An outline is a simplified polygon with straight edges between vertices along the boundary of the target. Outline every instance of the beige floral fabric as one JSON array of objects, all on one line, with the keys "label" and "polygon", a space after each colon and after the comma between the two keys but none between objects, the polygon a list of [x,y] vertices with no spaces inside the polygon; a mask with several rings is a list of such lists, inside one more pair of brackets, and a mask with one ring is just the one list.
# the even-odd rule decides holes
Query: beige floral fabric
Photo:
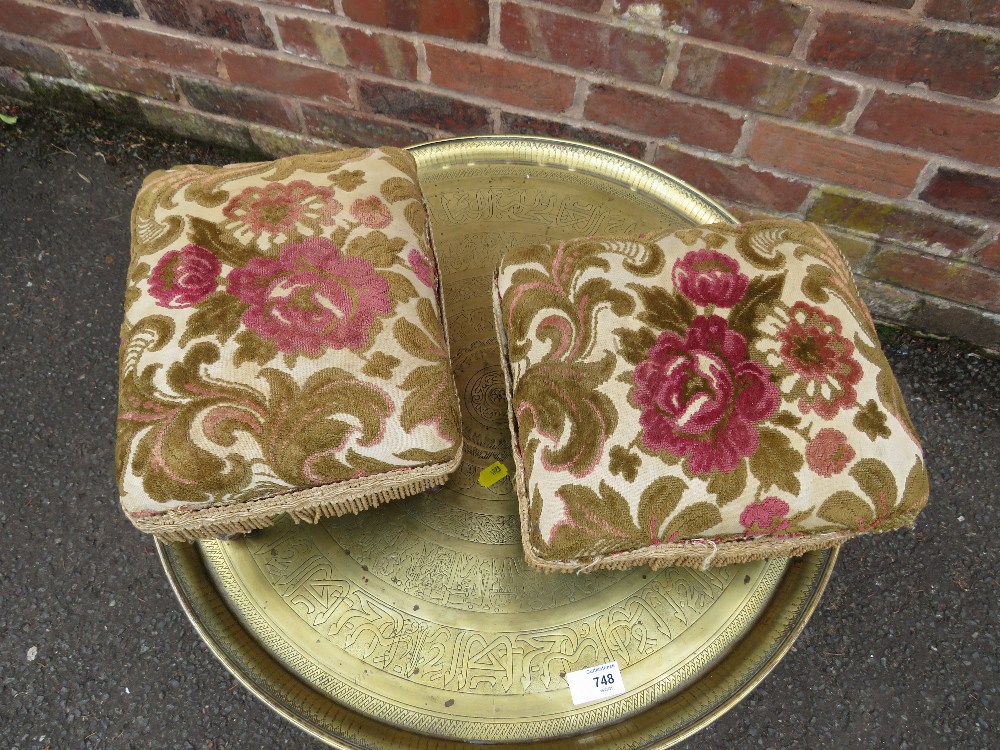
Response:
[{"label": "beige floral fabric", "polygon": [[166,539],[186,539],[261,527],[282,511],[304,520],[353,511],[440,484],[457,465],[461,454],[460,416],[443,320],[436,262],[413,159],[402,150],[386,148],[296,156],[272,162],[222,167],[184,166],[152,174],[141,187],[132,216],[133,241],[121,340],[117,464],[122,507],[136,526]]},{"label": "beige floral fabric", "polygon": [[579,240],[531,246],[507,253],[495,276],[497,328],[507,369],[510,411],[525,547],[529,563],[543,570],[619,568],[640,564],[705,566],[796,554],[841,543],[853,535],[910,525],[928,497],[928,481],[918,440],[870,319],[839,250],[813,225],[790,221],[756,221],[739,226],[715,225],[650,236]]}]

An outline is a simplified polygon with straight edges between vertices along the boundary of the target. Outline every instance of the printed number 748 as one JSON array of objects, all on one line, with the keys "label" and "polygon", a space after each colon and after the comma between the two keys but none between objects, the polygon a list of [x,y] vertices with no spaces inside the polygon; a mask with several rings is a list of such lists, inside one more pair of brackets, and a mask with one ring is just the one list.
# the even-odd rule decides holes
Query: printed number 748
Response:
[{"label": "printed number 748", "polygon": [[609,686],[614,684],[615,680],[613,674],[606,674],[599,676],[595,676],[592,678],[595,683],[595,688],[598,688],[602,686]]}]

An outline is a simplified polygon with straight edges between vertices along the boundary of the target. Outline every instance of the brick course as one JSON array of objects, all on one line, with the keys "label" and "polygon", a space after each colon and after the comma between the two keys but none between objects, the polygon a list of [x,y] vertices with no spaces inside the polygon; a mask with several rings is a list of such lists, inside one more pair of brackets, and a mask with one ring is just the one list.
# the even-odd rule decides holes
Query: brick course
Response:
[{"label": "brick course", "polygon": [[226,86],[218,82],[185,78],[180,78],[180,85],[188,101],[196,108],[213,114],[226,115],[233,118],[266,124],[289,130],[298,130],[300,126],[292,104],[288,99],[250,89]]},{"label": "brick course", "polygon": [[445,88],[494,99],[505,104],[547,111],[564,111],[572,103],[576,85],[572,76],[539,66],[428,44],[426,48],[432,82]]},{"label": "brick course", "polygon": [[737,145],[744,125],[740,119],[716,108],[671,99],[609,85],[597,85],[590,90],[585,107],[585,117],[595,122],[618,126],[637,133],[663,138],[675,138],[683,143],[728,153]]},{"label": "brick course", "polygon": [[58,50],[37,42],[10,36],[0,33],[0,66],[6,66],[11,68],[37,72],[49,75],[70,77],[70,69],[64,55]]},{"label": "brick course", "polygon": [[252,45],[267,49],[273,49],[275,44],[272,32],[265,22],[260,9],[249,3],[231,2],[227,0],[143,0],[151,19],[158,23],[195,34],[222,39],[235,43]]},{"label": "brick course", "polygon": [[344,10],[347,16],[356,21],[378,27],[386,27],[404,31],[411,31],[468,42],[485,42],[489,32],[489,0],[343,0]]},{"label": "brick course", "polygon": [[279,94],[299,96],[310,99],[331,100],[350,104],[350,80],[341,72],[320,66],[310,65],[272,55],[265,55],[242,48],[222,51],[222,59],[230,80],[234,83],[265,89]]},{"label": "brick course", "polygon": [[1000,178],[989,175],[971,173],[949,168],[942,168],[937,172],[932,180],[920,195],[921,199],[932,205],[958,213],[963,213],[1000,222]]},{"label": "brick course", "polygon": [[825,75],[766,62],[758,59],[723,52],[717,49],[685,44],[680,56],[678,73],[672,84],[673,88],[684,93],[790,119],[833,126],[843,123],[858,101],[859,89]]},{"label": "brick course", "polygon": [[903,95],[878,92],[866,108],[855,128],[857,134],[889,144],[896,144],[909,148],[924,150],[949,157],[1000,168],[1000,108],[992,107],[988,110],[950,103],[945,103]]},{"label": "brick course", "polygon": [[[181,134],[282,153],[336,143],[404,145],[449,135],[492,133],[533,134],[588,142],[648,160],[730,205],[739,215],[780,214],[811,219],[827,227],[852,260],[876,309],[901,322],[1000,341],[1000,320],[994,305],[1000,269],[1000,37],[1000,3],[990,0],[535,0],[113,0],[0,0],[0,95],[131,120]],[[966,325],[979,311],[982,326]]]},{"label": "brick course", "polygon": [[29,35],[52,42],[84,48],[99,48],[100,44],[83,15],[69,13],[55,7],[48,7],[11,0],[0,0],[0,30],[23,35]]},{"label": "brick course", "polygon": [[373,147],[381,145],[406,146],[430,140],[440,136],[442,132],[428,128],[419,128],[377,117],[364,115],[352,110],[323,107],[305,104],[303,108],[307,132],[315,136],[346,144],[352,144]]},{"label": "brick course", "polygon": [[112,53],[127,58],[136,58],[149,62],[157,63],[180,70],[213,75],[217,72],[218,60],[216,49],[206,42],[170,32],[166,32],[114,22],[98,22],[97,28],[104,42]]},{"label": "brick course", "polygon": [[[64,6],[87,9],[102,13],[111,13],[121,15],[127,17],[138,17],[139,15],[136,5],[136,0],[57,0]],[[44,0],[51,3],[54,0]]]},{"label": "brick course", "polygon": [[669,146],[663,146],[657,151],[654,165],[685,180],[712,196],[722,200],[740,202],[784,212],[793,212],[798,210],[810,192],[810,186],[797,180],[782,177],[771,172],[754,168],[748,165],[732,165],[690,154]]},{"label": "brick course", "polygon": [[791,52],[809,14],[808,9],[784,0],[664,0],[651,4],[643,0],[619,0],[615,5],[615,13],[624,18],[640,22],[653,23],[665,29],[679,29],[684,34],[762,52],[785,55]]},{"label": "brick course", "polygon": [[173,76],[169,73],[153,67],[139,64],[132,60],[125,60],[109,55],[70,51],[67,55],[74,79],[81,82],[109,88],[119,88],[147,96],[165,100],[174,101],[178,100],[179,89]]},{"label": "brick course", "polygon": [[911,193],[923,169],[928,163],[927,159],[884,149],[877,149],[863,143],[804,129],[768,122],[761,122],[755,130],[747,154],[759,164],[821,180],[825,182],[848,186],[886,196],[903,198]]},{"label": "brick course", "polygon": [[972,246],[982,237],[983,231],[975,226],[915,210],[909,206],[875,201],[863,196],[840,192],[825,192],[808,210],[806,218],[819,224],[837,226],[926,249],[932,249],[958,255]]},{"label": "brick course", "polygon": [[882,252],[869,267],[867,274],[875,279],[924,290],[936,296],[977,305],[994,312],[1000,312],[1000,275],[976,267],[967,263],[953,262],[937,257],[894,248]]},{"label": "brick course", "polygon": [[990,36],[940,29],[895,19],[878,19],[847,13],[833,13],[823,17],[819,30],[810,45],[808,59],[814,63],[878,78],[907,84],[923,83],[933,90],[978,99],[990,99],[1000,93],[1000,40]]},{"label": "brick course", "polygon": [[975,261],[979,264],[996,271],[1000,271],[1000,237],[985,247],[978,251],[975,256]]},{"label": "brick course", "polygon": [[994,0],[930,0],[925,11],[929,17],[964,23],[1000,26],[1000,5]]},{"label": "brick course", "polygon": [[537,9],[514,3],[504,3],[502,9],[500,39],[505,48],[520,55],[588,71],[596,71],[638,82],[657,84],[661,79],[667,59],[670,44],[661,37],[636,31],[630,28]]},{"label": "brick course", "polygon": [[611,149],[638,158],[644,153],[644,144],[639,140],[616,135],[595,129],[576,126],[549,119],[514,113],[504,113],[501,118],[502,128],[505,133],[567,139]]},{"label": "brick course", "polygon": [[363,111],[390,117],[394,119],[442,129],[457,134],[485,134],[491,131],[490,114],[487,108],[447,96],[432,94],[406,87],[366,80],[361,80],[358,85],[359,100]]}]

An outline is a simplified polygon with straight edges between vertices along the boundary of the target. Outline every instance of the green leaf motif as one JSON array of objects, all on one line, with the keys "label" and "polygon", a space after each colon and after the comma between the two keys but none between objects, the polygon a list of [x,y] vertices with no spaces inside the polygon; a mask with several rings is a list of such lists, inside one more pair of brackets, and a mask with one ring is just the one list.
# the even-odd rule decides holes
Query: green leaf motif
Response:
[{"label": "green leaf motif", "polygon": [[234,267],[240,267],[257,255],[252,247],[242,245],[230,234],[223,231],[216,225],[204,219],[193,217],[189,219],[190,228],[189,235],[191,242],[208,250],[217,256],[222,262]]},{"label": "green leaf motif", "polygon": [[367,259],[377,268],[387,268],[396,264],[399,260],[400,252],[406,247],[406,240],[396,237],[390,238],[381,231],[375,230],[351,239],[343,250],[344,257],[359,257]]},{"label": "green leaf motif", "polygon": [[344,170],[333,173],[329,177],[330,183],[335,187],[346,192],[352,191],[364,184],[364,180],[365,172],[360,170]]},{"label": "green leaf motif", "polygon": [[656,331],[672,331],[682,336],[686,335],[687,331],[695,317],[696,309],[692,303],[680,293],[670,292],[661,287],[647,287],[636,284],[627,285],[638,294],[642,302],[644,308],[638,315],[639,320],[651,326]]},{"label": "green leaf motif", "polygon": [[647,543],[657,540],[661,537],[660,529],[675,510],[687,486],[679,477],[661,477],[648,486],[641,495],[638,510],[639,531],[647,535]]},{"label": "green leaf motif", "polygon": [[[383,271],[381,274],[388,284],[390,298],[397,304],[402,304],[417,296],[417,292],[412,282],[405,276],[394,271]],[[422,302],[430,302],[423,298]]]},{"label": "green leaf motif", "polygon": [[418,462],[422,464],[430,464],[446,462],[454,458],[455,452],[451,446],[437,451],[432,451],[422,448],[411,448],[396,453],[396,457],[409,461]]},{"label": "green leaf motif", "polygon": [[873,458],[866,458],[856,462],[849,472],[850,476],[855,479],[864,494],[868,496],[875,508],[875,524],[881,523],[888,517],[896,503],[898,495],[898,487],[893,473],[883,461]]},{"label": "green leaf motif", "polygon": [[799,494],[801,487],[800,482],[795,475],[802,468],[804,457],[792,448],[788,437],[779,431],[764,427],[759,430],[759,446],[749,460],[750,471],[761,483],[764,488],[776,487],[792,494]]},{"label": "green leaf motif", "polygon": [[580,485],[565,485],[556,492],[557,497],[563,502],[565,514],[571,523],[558,525],[546,546],[549,555],[567,558],[579,558],[646,545],[649,541],[635,525],[629,505],[623,496],[605,483],[601,481],[599,493],[588,487]]},{"label": "green leaf motif", "polygon": [[415,161],[409,153],[400,149],[393,148],[391,149],[383,149],[380,159],[400,172],[408,176],[413,182],[417,182],[418,178]]},{"label": "green leaf motif", "polygon": [[118,425],[117,459],[120,479],[128,469],[141,478],[145,494],[155,502],[174,501],[203,502],[242,491],[248,486],[252,475],[250,463],[238,450],[210,452],[191,439],[196,424],[212,424],[205,436],[219,448],[232,448],[236,442],[235,432],[242,431],[254,436],[259,429],[263,408],[258,393],[236,384],[208,380],[202,373],[205,367],[219,360],[219,351],[213,343],[201,342],[189,347],[183,358],[168,368],[166,380],[171,393],[160,391],[153,379],[161,365],[149,365],[137,376],[133,368],[126,369],[120,392],[122,410]]},{"label": "green leaf motif", "polygon": [[787,243],[807,242],[812,235],[810,230],[800,222],[779,219],[775,220],[757,220],[749,222],[736,229],[736,248],[745,261],[757,268],[768,270],[777,270],[786,264],[785,256],[778,248]]},{"label": "green leaf motif", "polygon": [[[534,267],[520,268],[512,274],[510,289],[518,289],[518,294],[506,294],[502,304],[502,319],[507,323],[508,346],[511,360],[516,362],[525,357],[534,338],[552,342],[552,350],[563,356],[574,350],[577,358],[587,357],[596,342],[593,330],[599,308],[610,309],[617,317],[632,313],[634,305],[633,297],[613,286],[605,276],[590,278],[577,287],[573,282],[589,269],[607,270],[609,265],[606,259],[595,253],[588,253],[586,244],[570,244],[566,247],[558,280]],[[562,318],[562,325],[540,325],[537,317],[542,311],[546,311],[545,319]]]},{"label": "green leaf motif", "polygon": [[353,436],[359,446],[373,445],[379,438],[385,422],[394,410],[392,401],[384,392],[359,380],[349,372],[336,368],[328,368],[311,375],[301,386],[289,373],[267,368],[260,373],[269,386],[268,414],[261,442],[269,465],[281,479],[293,486],[309,486],[351,478],[359,467],[367,473],[373,473],[348,456],[349,451],[342,452],[346,441]]},{"label": "green leaf motif", "polygon": [[654,276],[661,272],[665,264],[665,255],[663,250],[658,244],[647,239],[630,239],[629,245],[641,247],[645,255],[634,260],[626,254],[623,264],[624,269],[638,276]]},{"label": "green leaf motif", "polygon": [[905,402],[894,375],[881,347],[877,344],[869,344],[861,335],[855,334],[854,341],[856,348],[871,362],[879,369],[876,378],[876,391],[882,406],[902,424],[903,428],[915,444],[919,447],[919,440],[914,426],[909,416]]},{"label": "green leaf motif", "polygon": [[890,437],[891,431],[888,427],[886,414],[879,409],[878,404],[873,400],[869,400],[866,404],[854,417],[853,426],[867,436],[873,442],[879,437],[886,438]]},{"label": "green leaf motif", "polygon": [[526,436],[536,429],[550,444],[542,449],[544,459],[551,465],[580,477],[596,464],[604,449],[605,441],[618,424],[618,409],[612,400],[597,388],[610,378],[614,370],[616,358],[613,352],[608,352],[600,362],[564,364],[558,361],[546,361],[529,368],[518,382],[514,390],[513,399],[518,417],[520,435]]},{"label": "green leaf motif", "polygon": [[792,429],[798,426],[801,422],[801,418],[793,413],[781,411],[772,416],[770,420],[773,423],[779,426]]},{"label": "green leaf motif", "polygon": [[400,364],[400,360],[394,356],[386,354],[382,352],[374,352],[368,359],[362,369],[362,373],[370,377],[376,377],[382,379],[388,379],[392,376],[392,371]]},{"label": "green leaf motif", "polygon": [[346,463],[353,475],[359,471],[368,476],[374,476],[398,470],[398,465],[388,463],[372,457],[363,455],[352,449],[348,449],[346,456]]},{"label": "green leaf motif", "polygon": [[613,333],[617,336],[619,343],[618,352],[623,359],[633,366],[637,365],[647,358],[649,350],[656,342],[656,336],[651,329],[643,327],[637,330],[622,328],[616,329]]},{"label": "green leaf motif", "polygon": [[[184,230],[185,222],[182,217],[175,215],[170,215],[165,218],[162,223],[154,220],[138,212],[138,204],[142,199],[141,195],[137,199],[137,208],[132,227],[133,237],[133,250],[136,256],[143,256],[161,252],[180,238]],[[148,273],[138,278],[145,278]]]},{"label": "green leaf motif", "polygon": [[450,368],[447,348],[442,328],[431,302],[423,297],[417,305],[418,318],[423,328],[404,318],[398,319],[393,329],[394,337],[403,350],[412,356],[430,363],[416,368],[409,373],[401,385],[402,389],[408,392],[401,409],[401,424],[406,431],[410,431],[420,424],[429,423],[436,425],[438,432],[454,444],[458,443],[461,427],[460,414],[454,393],[453,376]]},{"label": "green leaf motif", "polygon": [[204,299],[196,306],[178,343],[182,347],[194,339],[213,336],[219,343],[225,343],[239,328],[241,315],[248,306],[235,297],[225,292],[215,292]]},{"label": "green leaf motif", "polygon": [[453,388],[450,379],[450,371],[440,363],[418,367],[409,373],[401,385],[402,389],[408,392],[401,411],[400,420],[403,429],[410,433],[417,425],[427,423],[435,424],[439,432],[453,444],[457,443],[460,430],[460,420],[454,403]]},{"label": "green leaf motif", "polygon": [[427,231],[428,219],[424,203],[420,200],[415,200],[404,207],[404,215],[410,227],[418,238],[421,251],[428,255],[428,249],[424,240]]},{"label": "green leaf motif", "polygon": [[714,503],[706,502],[699,502],[687,507],[672,519],[662,534],[663,541],[668,542],[695,539],[702,537],[707,530],[719,524],[722,520],[721,513]]},{"label": "green leaf motif", "polygon": [[838,491],[826,499],[820,507],[817,513],[819,517],[841,528],[858,531],[870,528],[874,518],[871,506],[856,494],[848,491]]},{"label": "green leaf motif", "polygon": [[[622,494],[602,481],[597,492],[583,485],[564,485],[555,494],[563,502],[565,514],[570,522],[557,526],[548,545],[544,545],[548,554],[557,557],[580,559],[618,551],[639,549],[664,542],[676,542],[700,537],[705,531],[721,523],[721,515],[714,504],[706,502],[695,503],[673,516],[688,485],[676,477],[664,477],[653,482],[640,496],[637,520],[633,518],[629,503]],[[540,508],[541,500],[536,490],[532,503],[532,510]],[[536,545],[542,540],[536,529],[532,537]]]},{"label": "green leaf motif", "polygon": [[818,264],[813,264],[808,267],[806,275],[801,286],[802,291],[808,299],[818,304],[829,302],[829,294],[828,289],[836,287],[831,281],[832,277],[832,272],[829,266]]},{"label": "green leaf motif", "polygon": [[708,491],[716,495],[719,507],[723,507],[739,498],[746,489],[748,476],[747,461],[743,458],[734,470],[728,473],[714,473],[709,480],[707,487]]},{"label": "green leaf motif", "polygon": [[883,461],[873,458],[865,458],[856,462],[849,472],[866,495],[873,500],[883,496],[886,500],[886,505],[894,505],[898,492],[897,484],[892,472]]},{"label": "green leaf motif", "polygon": [[[424,298],[419,301],[417,306],[418,318],[424,328],[405,318],[399,318],[394,325],[393,332],[396,341],[408,354],[419,359],[427,361],[438,362],[447,357],[441,325],[438,321],[431,302]],[[428,331],[434,332],[434,340]]]},{"label": "green leaf motif", "polygon": [[418,200],[420,197],[420,192],[417,186],[412,180],[401,177],[394,177],[387,180],[382,184],[381,189],[382,196],[390,203],[394,203],[406,200]]},{"label": "green leaf motif", "polygon": [[253,362],[262,366],[270,362],[279,353],[273,342],[264,339],[248,329],[238,332],[234,340],[237,346],[234,356],[234,366],[238,367],[247,362]]},{"label": "green leaf motif", "polygon": [[622,476],[627,482],[632,482],[636,479],[639,467],[641,463],[641,458],[622,446],[615,446],[610,449],[608,468],[609,472],[614,476]]},{"label": "green leaf motif", "polygon": [[787,272],[783,272],[779,274],[758,276],[751,278],[745,295],[731,310],[728,320],[729,327],[743,335],[749,344],[756,338],[757,328],[757,321],[780,300]]},{"label": "green leaf motif", "polygon": [[907,522],[911,522],[927,502],[930,488],[928,474],[921,459],[917,458],[906,479],[903,492],[896,510]]}]

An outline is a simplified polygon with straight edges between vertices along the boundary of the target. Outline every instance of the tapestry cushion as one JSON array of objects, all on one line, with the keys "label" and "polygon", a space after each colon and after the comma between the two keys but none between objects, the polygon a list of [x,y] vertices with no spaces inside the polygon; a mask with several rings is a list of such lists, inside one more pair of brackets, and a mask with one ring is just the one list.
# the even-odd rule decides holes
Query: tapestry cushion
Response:
[{"label": "tapestry cushion", "polygon": [[404,150],[385,148],[295,156],[271,162],[213,167],[187,165],[149,175],[139,192],[132,216],[132,258],[127,280],[120,352],[120,381],[116,461],[122,508],[137,527],[168,541],[242,532],[267,525],[282,512],[304,521],[361,509],[441,484],[460,461],[462,439],[457,392],[451,372],[434,249],[413,158]]},{"label": "tapestry cushion", "polygon": [[919,442],[868,313],[855,288],[849,267],[834,244],[812,224],[774,220],[700,227],[654,235],[568,241],[517,248],[503,257],[495,278],[495,314],[506,375],[523,540],[528,563],[543,571],[678,565],[705,567],[801,553],[838,544],[857,534],[910,525],[928,497],[928,482]]}]

